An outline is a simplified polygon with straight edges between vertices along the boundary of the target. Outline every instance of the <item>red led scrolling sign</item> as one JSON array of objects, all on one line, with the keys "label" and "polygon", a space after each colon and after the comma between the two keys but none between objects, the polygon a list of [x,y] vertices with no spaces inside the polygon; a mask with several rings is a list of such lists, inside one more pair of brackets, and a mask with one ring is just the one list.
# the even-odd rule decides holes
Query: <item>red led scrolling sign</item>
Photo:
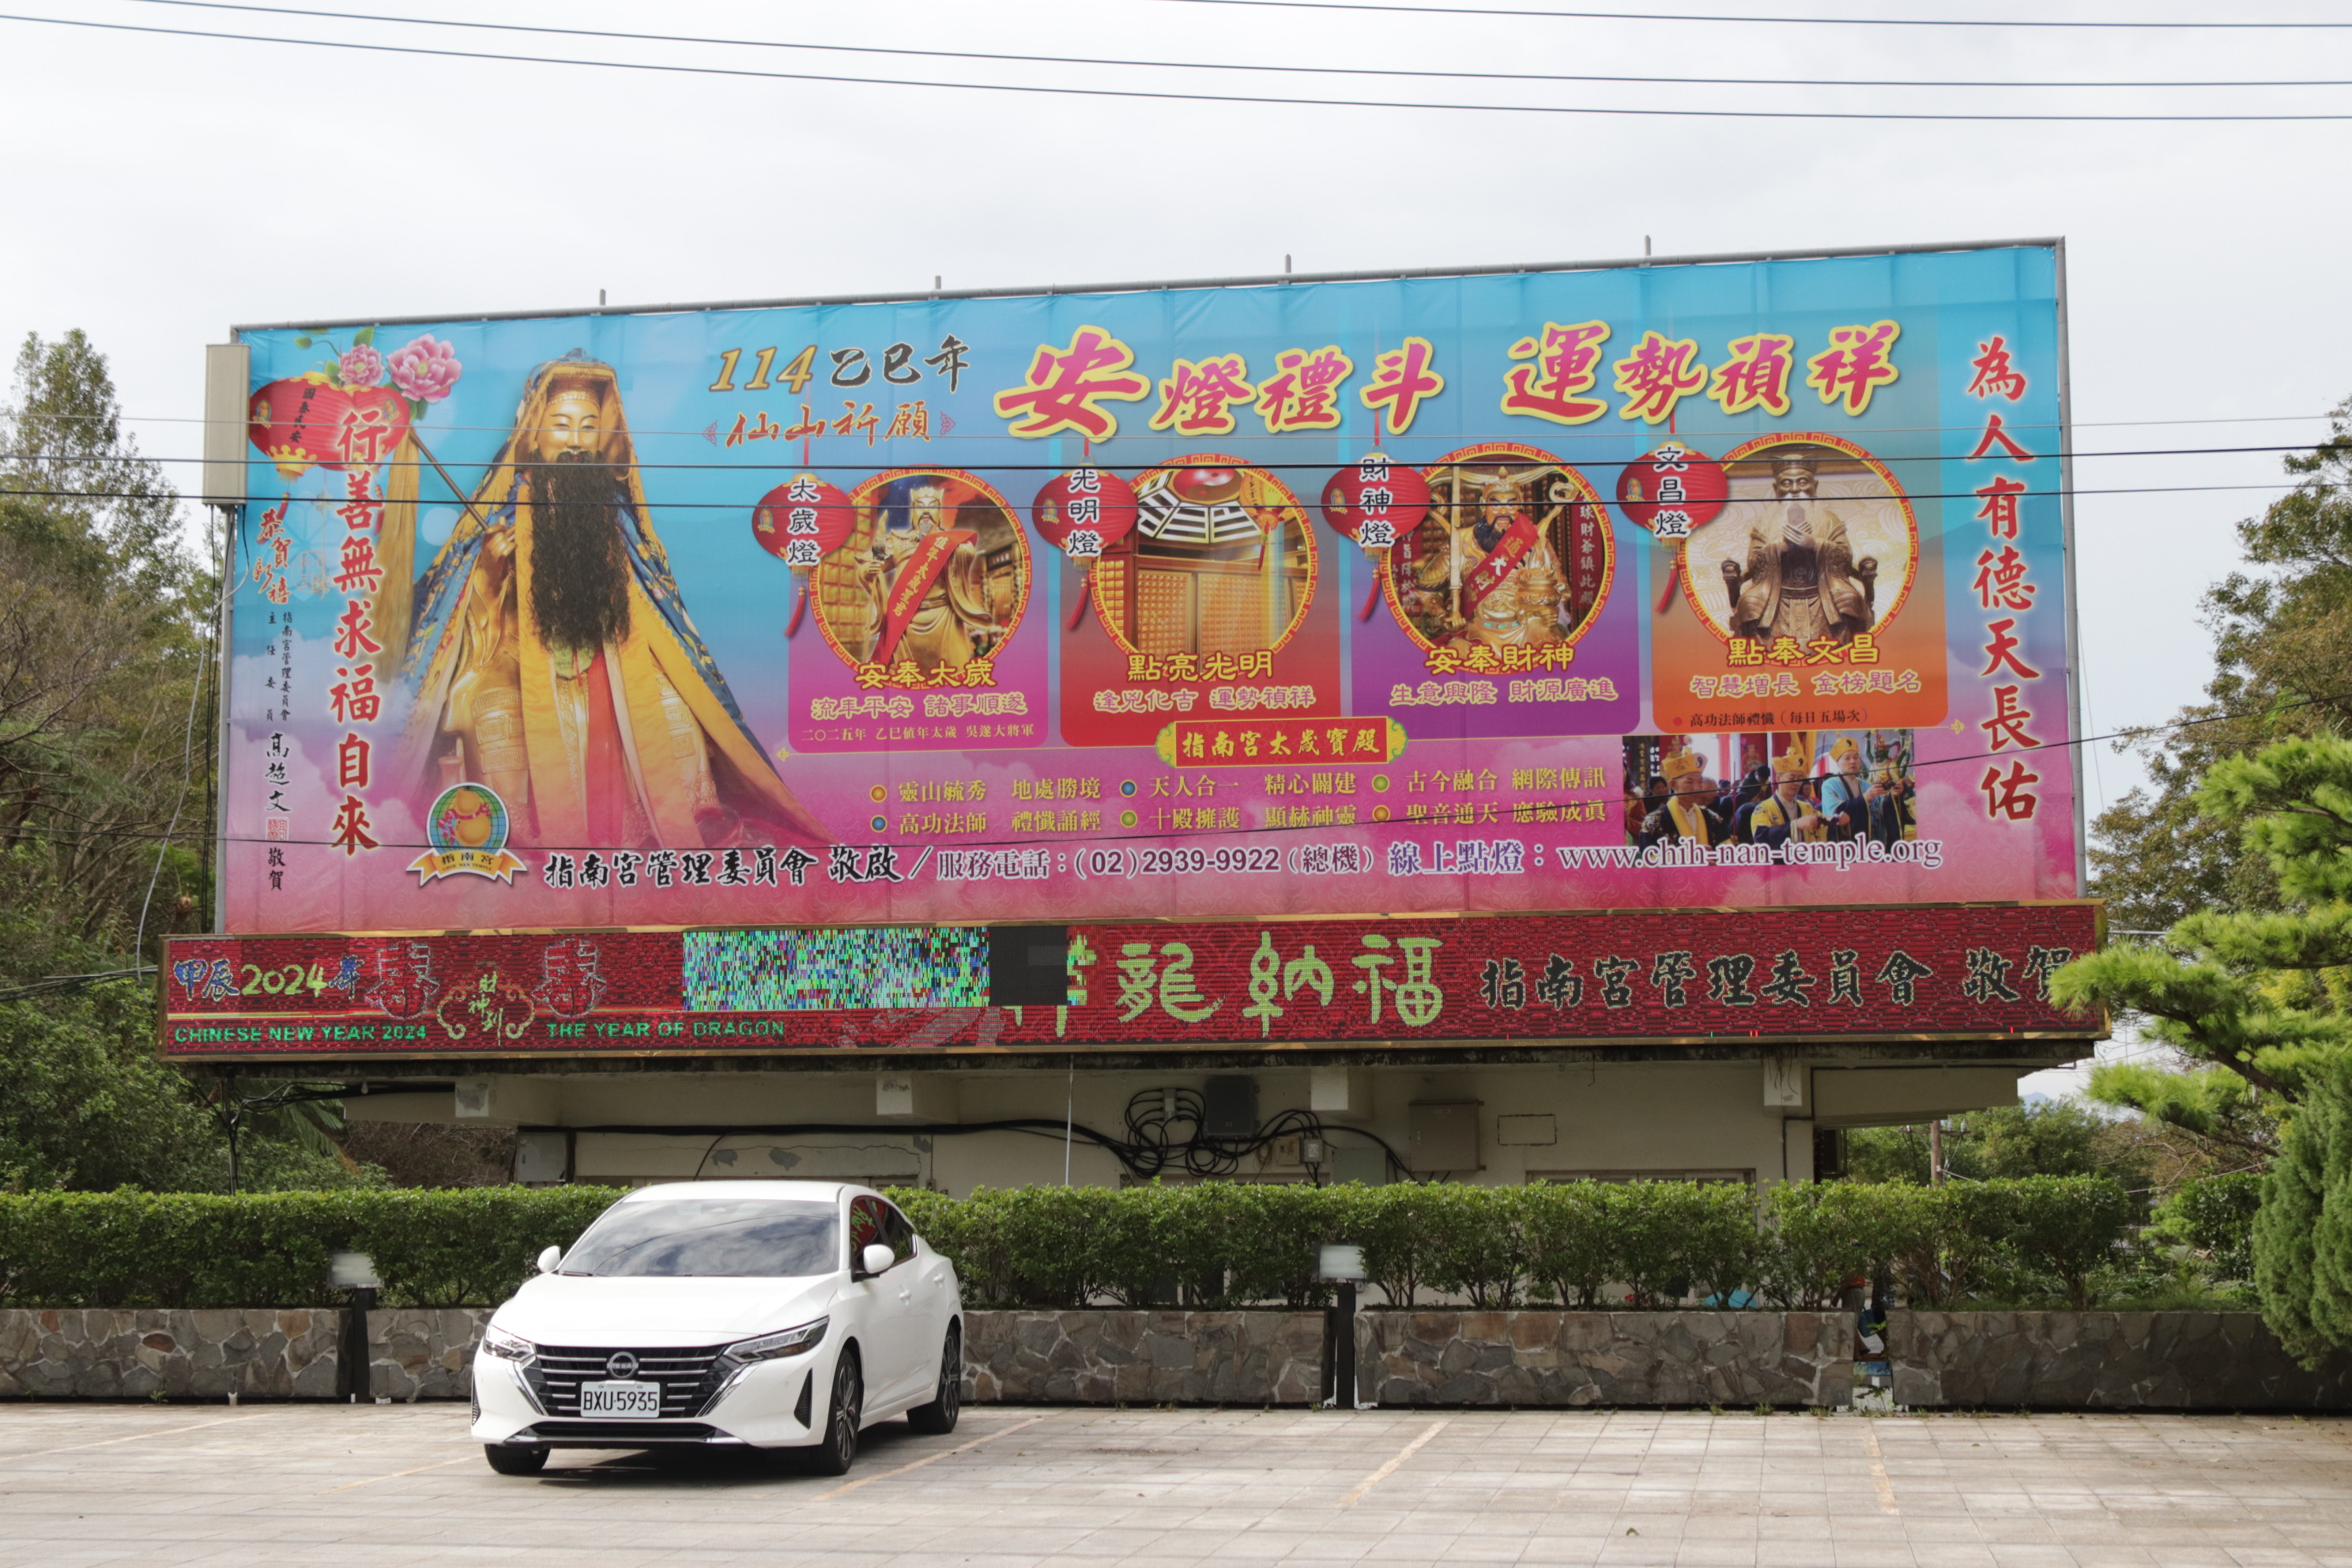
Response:
[{"label": "red led scrolling sign", "polygon": [[165,969],[162,1047],[166,1057],[486,1056],[870,1050],[953,1052],[1062,1047],[1275,1048],[1307,1044],[1496,1041],[1565,1043],[1869,1037],[2104,1037],[2104,1017],[2070,1016],[2048,998],[2049,974],[2099,942],[2100,908],[2091,901],[2030,904],[1618,911],[1485,917],[1086,924],[1069,927],[1069,1005],[765,1011],[689,1008],[682,979],[680,931],[644,931],[173,938]]}]

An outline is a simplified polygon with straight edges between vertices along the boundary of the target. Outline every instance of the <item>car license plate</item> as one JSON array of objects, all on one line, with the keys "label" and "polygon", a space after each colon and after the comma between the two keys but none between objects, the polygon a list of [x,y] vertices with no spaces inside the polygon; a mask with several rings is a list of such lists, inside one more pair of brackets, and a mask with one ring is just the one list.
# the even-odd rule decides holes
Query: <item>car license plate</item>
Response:
[{"label": "car license plate", "polygon": [[661,1385],[646,1382],[590,1382],[580,1385],[582,1416],[630,1419],[658,1418],[661,1415]]}]

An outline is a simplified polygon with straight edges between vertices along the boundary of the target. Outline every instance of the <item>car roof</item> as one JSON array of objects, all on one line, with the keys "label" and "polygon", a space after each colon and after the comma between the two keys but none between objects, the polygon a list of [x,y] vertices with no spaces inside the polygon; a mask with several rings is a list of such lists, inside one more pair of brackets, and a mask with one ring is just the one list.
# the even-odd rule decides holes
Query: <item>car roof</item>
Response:
[{"label": "car roof", "polygon": [[757,1199],[834,1202],[845,1194],[869,1191],[853,1183],[775,1180],[710,1180],[663,1184],[639,1188],[626,1194],[620,1202],[704,1199],[711,1201]]}]

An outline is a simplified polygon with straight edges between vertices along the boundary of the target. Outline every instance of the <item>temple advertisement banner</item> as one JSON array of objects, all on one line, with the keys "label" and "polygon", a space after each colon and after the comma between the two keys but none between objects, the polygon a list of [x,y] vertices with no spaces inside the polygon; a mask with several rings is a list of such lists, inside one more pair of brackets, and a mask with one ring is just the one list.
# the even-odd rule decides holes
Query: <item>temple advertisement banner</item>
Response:
[{"label": "temple advertisement banner", "polygon": [[1867,258],[242,332],[252,350],[248,504],[236,542],[225,792],[225,921],[231,931],[1162,918],[2051,900],[2077,895],[2057,256],[2046,247]]},{"label": "temple advertisement banner", "polygon": [[1220,922],[1146,921],[1069,927],[1064,1004],[990,1005],[986,928],[788,928],[173,938],[166,967],[162,1049],[169,1057],[490,1056],[870,1050],[952,1052],[1108,1047],[1279,1050],[1302,1042],[1381,1044],[1506,1040],[1608,1043],[2015,1037],[2089,1038],[2105,1033],[2104,1016],[2066,1014],[2047,994],[2051,972],[2099,942],[2095,905],[2061,904],[1899,909],[1801,909]]}]

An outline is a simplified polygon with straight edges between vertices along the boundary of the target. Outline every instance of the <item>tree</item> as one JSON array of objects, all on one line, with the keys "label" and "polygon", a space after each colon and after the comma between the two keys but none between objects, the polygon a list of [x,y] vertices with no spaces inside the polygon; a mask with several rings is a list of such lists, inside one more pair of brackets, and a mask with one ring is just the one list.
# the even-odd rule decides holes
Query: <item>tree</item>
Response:
[{"label": "tree", "polygon": [[[2178,1174],[2219,1174],[2263,1169],[2276,1152],[2280,1131],[2278,1102],[2265,1100],[2242,1075],[2225,1067],[2209,1066],[2179,1068],[2136,1061],[2102,1063],[2093,1068],[2085,1095],[2091,1100],[2132,1112],[2185,1137],[2186,1148]],[[2168,1188],[2178,1184],[2169,1176],[2162,1184]]]},{"label": "tree", "polygon": [[[245,1107],[253,1096],[213,1074],[194,1079],[155,1058],[152,966],[164,931],[209,924],[207,785],[215,697],[212,677],[218,581],[189,547],[175,493],[125,432],[104,357],[77,331],[53,342],[28,336],[16,357],[15,395],[0,412],[0,1186],[223,1188],[232,1173],[216,1112]],[[329,1185],[364,1174],[330,1139],[341,1124],[331,1104],[300,1103],[243,1115],[237,1173],[245,1185]]]},{"label": "tree", "polygon": [[[218,583],[183,542],[176,494],[121,427],[121,415],[103,359],[78,331],[51,344],[29,335],[17,356],[16,394],[0,421],[0,851],[13,882],[5,895],[47,905],[55,938],[135,946],[143,933],[203,922],[208,912],[205,794],[215,694],[209,681]],[[0,953],[0,981],[58,973],[49,942]]]},{"label": "tree", "polygon": [[2204,1064],[2227,1069],[2264,1100],[2294,1101],[2313,1068],[2340,1058],[2352,1043],[2352,1016],[2346,1008],[2352,961],[2352,742],[2321,737],[2285,741],[2251,756],[2223,758],[2210,769],[2196,798],[2200,816],[2237,826],[2247,853],[2266,862],[2284,907],[2275,910],[2199,911],[2176,921],[2159,944],[2119,943],[2076,960],[2053,975],[2052,994],[2063,1006],[2130,1009],[2146,1018],[2146,1033]]},{"label": "tree", "polygon": [[2284,459],[2296,486],[2262,514],[2237,525],[2246,567],[2224,578],[2204,597],[2204,620],[2215,637],[2216,670],[2202,702],[2182,709],[2174,723],[2150,732],[2135,744],[2147,759],[2154,786],[2132,792],[2095,819],[2091,857],[2095,890],[2110,901],[2110,921],[2126,930],[2163,930],[2193,910],[2276,910],[2281,900],[2262,858],[2239,855],[2232,824],[2198,811],[2199,783],[2215,763],[2290,736],[2352,732],[2352,399],[2333,411],[2330,437],[2312,451]]},{"label": "tree", "polygon": [[[1973,1112],[1947,1123],[1943,1142],[1946,1174],[1963,1181],[2050,1176],[2107,1175],[2134,1192],[2148,1187],[2152,1176],[2145,1154],[2112,1122],[2070,1100],[2039,1100]],[[1927,1182],[1928,1142],[1925,1127],[1896,1127],[1850,1131],[1846,1138],[1846,1174],[1853,1181]]]},{"label": "tree", "polygon": [[2316,1065],[2305,1079],[2305,1099],[2289,1126],[2279,1156],[2265,1180],[2262,1204],[2253,1220],[2253,1272],[2265,1321],[2289,1352],[2308,1367],[2315,1367],[2331,1351],[2352,1345],[2352,1060],[2338,1058]]}]

